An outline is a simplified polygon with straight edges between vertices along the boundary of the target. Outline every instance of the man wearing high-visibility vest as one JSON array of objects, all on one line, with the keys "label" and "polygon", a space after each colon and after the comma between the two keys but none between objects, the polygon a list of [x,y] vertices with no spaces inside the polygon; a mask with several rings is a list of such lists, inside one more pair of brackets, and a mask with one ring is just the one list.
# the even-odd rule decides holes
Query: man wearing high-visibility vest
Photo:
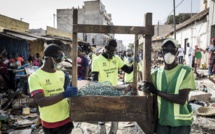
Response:
[{"label": "man wearing high-visibility vest", "polygon": [[[129,66],[126,65],[119,56],[115,55],[115,52],[117,47],[117,43],[115,39],[112,39],[108,40],[105,46],[105,48],[102,54],[101,54],[94,59],[92,63],[92,80],[101,82],[108,81],[114,86],[118,85],[118,69],[122,69],[123,71],[127,73],[131,73],[133,70],[133,65]],[[109,132],[109,134],[116,134],[118,129],[118,123],[116,122],[112,122],[111,124],[111,128]],[[99,134],[106,134],[105,123],[106,122],[99,122]],[[135,57],[135,59],[138,63],[139,61],[139,59]]]},{"label": "man wearing high-visibility vest", "polygon": [[[132,50],[131,49],[127,49],[126,53],[127,57],[125,58],[124,63],[129,66],[133,65],[134,59],[134,55]],[[129,74],[125,72],[124,77],[124,82],[127,83],[132,83],[133,81],[134,76],[133,72]],[[140,61],[138,64],[137,62],[137,72],[138,70],[137,74],[137,78],[138,80],[142,80],[142,69]]]},{"label": "man wearing high-visibility vest", "polygon": [[191,108],[187,101],[188,97],[190,91],[196,89],[193,72],[191,68],[177,63],[178,44],[176,40],[172,39],[167,39],[163,41],[162,50],[162,54],[165,62],[163,67],[161,67],[157,70],[151,74],[152,82],[153,83],[147,82],[144,83],[144,88],[148,90],[152,93],[157,95],[158,111],[158,120],[155,132],[158,134],[189,134],[191,130],[191,125],[193,121],[193,113]]}]

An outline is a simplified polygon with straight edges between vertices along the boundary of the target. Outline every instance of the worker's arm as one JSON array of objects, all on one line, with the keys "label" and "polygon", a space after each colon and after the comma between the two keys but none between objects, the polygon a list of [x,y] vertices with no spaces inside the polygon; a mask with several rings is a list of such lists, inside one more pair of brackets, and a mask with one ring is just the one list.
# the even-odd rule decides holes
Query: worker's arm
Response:
[{"label": "worker's arm", "polygon": [[130,66],[124,65],[121,69],[125,72],[129,74],[133,71],[133,65]]},{"label": "worker's arm", "polygon": [[92,72],[92,81],[98,81],[98,78],[99,72]]},{"label": "worker's arm", "polygon": [[184,105],[188,98],[189,93],[190,91],[190,89],[183,89],[179,91],[179,94],[171,94],[165,93],[161,91],[158,91],[157,95],[163,98],[168,101],[170,101],[170,102],[179,104]]},{"label": "worker's arm", "polygon": [[156,87],[154,86],[155,85],[149,82],[144,82],[143,89],[145,89],[151,92],[152,93],[157,95],[164,99],[173,103],[175,103],[179,104],[184,105],[186,101],[188,98],[189,93],[191,89],[180,89],[178,94],[174,94],[166,93],[156,89]]},{"label": "worker's arm", "polygon": [[83,79],[88,80],[89,68],[89,66],[86,66],[86,71],[85,78]]},{"label": "worker's arm", "polygon": [[142,72],[141,71],[137,72],[139,73],[139,78],[138,76],[140,82],[141,80],[142,82]]},{"label": "worker's arm", "polygon": [[43,92],[39,93],[38,93],[33,96],[33,99],[35,103],[41,107],[49,106],[54,104],[64,99],[63,94],[62,93],[54,96],[46,97],[45,97]]}]

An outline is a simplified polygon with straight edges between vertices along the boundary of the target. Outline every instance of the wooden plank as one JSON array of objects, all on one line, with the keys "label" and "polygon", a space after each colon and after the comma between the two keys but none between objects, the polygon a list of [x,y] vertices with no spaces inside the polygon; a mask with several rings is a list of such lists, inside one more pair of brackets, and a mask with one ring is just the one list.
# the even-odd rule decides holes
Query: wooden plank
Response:
[{"label": "wooden plank", "polygon": [[122,111],[121,111],[117,113],[112,112],[106,113],[92,113],[88,112],[84,113],[78,113],[72,114],[71,120],[72,119],[74,121],[84,122],[89,121],[136,121],[141,122],[141,121],[145,123],[145,125],[146,123],[147,125],[146,120],[147,122],[146,117],[149,116],[146,112],[136,113],[122,113]]},{"label": "wooden plank", "polygon": [[137,83],[138,79],[137,78],[138,74],[139,74],[137,69],[138,67],[138,62],[137,64],[136,59],[138,56],[138,44],[139,46],[138,34],[135,34],[135,38],[134,49],[134,56],[135,58],[133,68],[133,77],[134,75],[133,80],[133,85],[134,91],[133,92],[136,96],[137,92]]},{"label": "wooden plank", "polygon": [[[131,96],[115,97],[105,96],[85,96],[81,97],[75,97],[71,98],[71,110],[76,112],[80,111],[80,112],[84,110],[85,112],[86,110],[89,112],[101,112],[120,111],[128,111],[132,112],[137,111],[144,111],[144,108],[149,104],[141,103],[144,102],[148,102],[148,101],[150,98],[149,97]],[[140,104],[138,104],[134,102],[138,102]]]},{"label": "wooden plank", "polygon": [[[77,57],[77,50],[78,44],[77,40],[78,40],[77,36],[77,32],[74,32],[73,30],[72,41],[73,39],[72,46],[73,44],[72,49],[72,61],[74,61],[76,62],[73,62],[72,67],[72,77],[73,75],[72,79],[72,83],[71,81],[70,86],[77,86],[77,61],[76,63]],[[77,24],[78,20],[78,11],[79,10],[75,9],[73,11],[73,24]],[[69,100],[69,105],[71,110],[71,99],[71,97]],[[70,112],[70,120],[71,118],[71,111]]]},{"label": "wooden plank", "polygon": [[[142,122],[150,119],[151,112],[148,111],[152,111],[152,107],[148,107],[148,105],[151,106],[153,101],[152,102],[153,97],[151,96],[126,96],[120,97],[100,96],[85,96],[81,97],[75,97],[71,98],[71,119],[74,121],[135,121]],[[134,103],[137,102],[139,103]]]},{"label": "wooden plank", "polygon": [[154,30],[153,27],[153,26],[144,27],[130,26],[115,26],[99,25],[94,25],[78,24],[74,24],[73,27],[73,31],[79,33],[79,32],[84,33],[106,33],[123,34],[142,34],[153,35]]},{"label": "wooden plank", "polygon": [[[152,52],[151,45],[151,41],[152,35],[147,35],[146,33],[145,38],[145,44],[143,44],[143,64],[144,62],[143,67],[143,80],[146,81],[151,82],[151,76],[150,78],[151,68],[151,50]],[[152,15],[153,14],[149,13],[145,15],[145,25],[148,26],[152,26]]]},{"label": "wooden plank", "polygon": [[[73,62],[72,73],[72,81],[71,86],[77,86],[77,61],[76,63],[78,52],[77,53],[78,47],[78,45],[77,40],[78,40],[77,36],[77,32],[73,31],[73,41],[72,46],[73,44],[72,49],[72,55],[73,53],[72,61],[74,61],[76,62]],[[74,25],[77,24],[78,20],[78,11],[79,10],[75,9],[73,11],[73,25],[74,23],[73,27],[74,29]]]},{"label": "wooden plank", "polygon": [[48,35],[55,36],[64,37],[72,39],[72,33],[70,33],[66,31],[61,30],[48,26],[47,27],[46,34]]},{"label": "wooden plank", "polygon": [[26,33],[29,31],[29,23],[28,23],[18,20],[2,15],[0,15],[0,26],[6,29],[7,29],[19,32]]}]

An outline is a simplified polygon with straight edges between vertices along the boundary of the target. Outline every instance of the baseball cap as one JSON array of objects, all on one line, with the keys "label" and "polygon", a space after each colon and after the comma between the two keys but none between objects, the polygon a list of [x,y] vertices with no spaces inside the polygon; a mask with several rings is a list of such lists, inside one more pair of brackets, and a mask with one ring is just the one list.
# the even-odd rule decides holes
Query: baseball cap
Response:
[{"label": "baseball cap", "polygon": [[171,42],[172,42],[177,49],[179,46],[178,42],[177,41],[177,40],[170,38],[169,39],[165,39],[162,44],[162,48],[166,43]]}]

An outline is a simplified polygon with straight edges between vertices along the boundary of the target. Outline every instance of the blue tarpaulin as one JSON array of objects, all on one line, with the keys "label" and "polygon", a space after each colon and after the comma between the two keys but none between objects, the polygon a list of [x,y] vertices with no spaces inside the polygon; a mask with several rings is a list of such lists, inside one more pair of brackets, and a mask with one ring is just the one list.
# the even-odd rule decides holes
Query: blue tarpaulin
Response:
[{"label": "blue tarpaulin", "polygon": [[5,48],[7,53],[13,56],[13,54],[18,54],[18,56],[22,55],[25,61],[28,59],[28,44],[26,40],[19,40],[11,38],[0,38],[0,54],[4,49]]}]

